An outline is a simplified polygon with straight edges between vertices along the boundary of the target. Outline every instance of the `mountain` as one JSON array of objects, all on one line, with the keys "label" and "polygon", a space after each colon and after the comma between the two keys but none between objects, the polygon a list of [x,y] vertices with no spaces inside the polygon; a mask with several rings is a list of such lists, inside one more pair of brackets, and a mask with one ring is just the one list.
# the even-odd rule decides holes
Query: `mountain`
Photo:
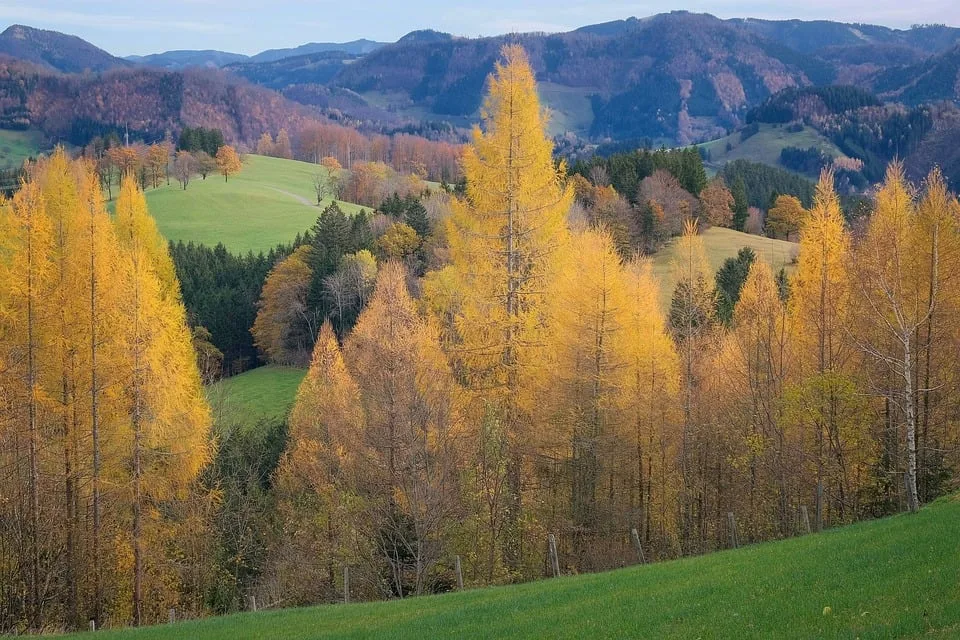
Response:
[{"label": "mountain", "polygon": [[180,69],[192,66],[215,68],[224,66],[229,64],[248,60],[249,56],[235,53],[213,50],[176,50],[142,56],[126,56],[126,60],[143,65],[169,69]]},{"label": "mountain", "polygon": [[334,51],[340,51],[355,55],[363,55],[375,51],[386,44],[365,39],[361,39],[342,43],[309,43],[292,48],[274,49],[264,51],[251,57],[250,62],[270,62],[294,56]]},{"label": "mountain", "polygon": [[676,12],[640,20],[632,19],[559,34],[525,34],[476,39],[454,38],[437,42],[400,42],[385,46],[345,67],[332,83],[364,95],[373,94],[393,100],[392,108],[424,108],[437,117],[476,116],[484,85],[503,44],[516,41],[527,49],[548,105],[571,111],[570,102],[583,104],[575,108],[587,121],[584,133],[611,138],[646,138],[682,143],[713,137],[739,122],[746,110],[781,88],[831,82],[835,74],[832,66],[817,58],[794,51],[739,26],[708,15]]},{"label": "mountain", "polygon": [[197,68],[175,71],[141,67],[118,69],[106,74],[60,74],[19,60],[2,59],[0,65],[0,126],[37,129],[53,140],[63,140],[79,146],[86,144],[93,136],[129,131],[132,138],[152,141],[161,139],[169,132],[175,133],[185,126],[218,127],[229,142],[254,144],[261,133],[286,127],[293,131],[303,122],[320,118],[318,111],[286,99],[274,91],[250,84],[223,71]]},{"label": "mountain", "polygon": [[844,23],[820,20],[814,21],[788,20],[762,20],[749,18],[727,20],[732,24],[736,24],[756,34],[776,41],[801,53],[814,53],[826,47],[868,45],[897,45],[928,53],[938,52],[960,42],[960,29],[941,25],[918,26],[907,30],[900,30],[876,25]]},{"label": "mountain", "polygon": [[889,69],[880,73],[870,81],[871,88],[879,94],[882,98],[911,105],[946,100],[960,103],[960,44],[950,49],[914,64]]},{"label": "mountain", "polygon": [[278,90],[293,84],[327,84],[348,64],[356,60],[360,56],[339,51],[325,51],[315,53],[286,57],[276,60],[261,62],[250,60],[228,64],[225,69],[254,83]]},{"label": "mountain", "polygon": [[76,36],[15,24],[0,33],[0,54],[35,63],[64,73],[80,73],[88,70],[97,72],[117,68],[130,67],[130,62],[116,57]]}]

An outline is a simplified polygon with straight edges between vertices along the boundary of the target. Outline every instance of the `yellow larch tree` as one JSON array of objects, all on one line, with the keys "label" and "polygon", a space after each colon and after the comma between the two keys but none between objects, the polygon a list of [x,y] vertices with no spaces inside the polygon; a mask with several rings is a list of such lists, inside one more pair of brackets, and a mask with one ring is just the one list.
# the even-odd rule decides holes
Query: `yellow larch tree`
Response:
[{"label": "yellow larch tree", "polygon": [[865,330],[856,333],[856,343],[878,369],[873,385],[876,392],[888,399],[897,432],[902,429],[906,448],[905,479],[907,505],[912,512],[919,508],[918,477],[918,414],[929,412],[929,393],[945,382],[932,369],[934,324],[939,305],[948,304],[955,295],[955,272],[958,256],[955,201],[948,197],[942,177],[935,171],[928,180],[926,194],[919,206],[915,205],[906,183],[901,165],[893,163],[888,170],[885,181],[877,195],[876,206],[863,241],[858,245],[853,263],[856,269],[856,300],[864,310]]},{"label": "yellow larch tree", "polygon": [[371,456],[355,476],[355,492],[365,497],[365,533],[376,553],[376,564],[388,570],[390,594],[400,596],[425,593],[443,556],[450,554],[445,535],[460,518],[460,490],[459,483],[462,431],[459,390],[439,342],[439,333],[433,322],[420,316],[408,290],[406,269],[395,261],[380,268],[374,293],[345,344],[346,360],[358,383],[364,413],[363,442]]},{"label": "yellow larch tree", "polygon": [[677,548],[678,531],[675,514],[681,479],[677,477],[678,427],[680,423],[680,362],[674,342],[669,333],[664,313],[659,304],[660,284],[654,276],[651,261],[636,257],[627,265],[625,274],[627,291],[630,300],[619,347],[628,359],[625,384],[620,398],[622,417],[617,463],[626,488],[619,509],[621,521],[636,527],[648,554],[669,555]]},{"label": "yellow larch tree", "polygon": [[672,266],[677,285],[672,297],[669,315],[669,326],[676,342],[681,361],[681,394],[682,426],[678,453],[681,483],[681,545],[684,553],[696,552],[703,549],[706,513],[703,506],[705,502],[704,460],[710,455],[707,450],[713,449],[709,433],[704,427],[705,421],[701,393],[704,362],[709,360],[715,346],[716,326],[716,298],[703,241],[696,221],[684,221],[684,233],[677,239],[676,256]]},{"label": "yellow larch tree", "polygon": [[[456,283],[455,308],[442,309],[441,315],[452,317],[456,332],[452,344],[455,368],[475,394],[471,409],[475,424],[486,424],[478,451],[498,450],[506,457],[480,455],[478,476],[489,479],[484,484],[490,527],[498,528],[494,521],[503,521],[503,534],[488,542],[498,546],[490,555],[503,561],[510,572],[524,572],[523,464],[529,453],[527,432],[535,379],[542,374],[543,330],[547,288],[555,273],[556,256],[567,240],[565,217],[573,199],[573,190],[566,185],[564,164],[554,165],[545,114],[539,103],[533,72],[521,46],[506,46],[491,78],[482,110],[482,127],[474,129],[472,141],[465,149],[462,162],[467,185],[465,199],[455,201],[444,233],[449,242],[450,266],[432,277]],[[484,446],[502,440],[503,447]],[[499,572],[491,565],[489,575]]]},{"label": "yellow larch tree", "polygon": [[[168,602],[167,580],[162,562],[165,540],[172,534],[158,513],[161,504],[183,498],[210,455],[210,412],[204,398],[189,329],[175,278],[169,279],[170,258],[165,249],[159,250],[162,241],[146,208],[142,193],[128,177],[120,189],[115,213],[118,239],[123,250],[123,267],[127,274],[124,307],[128,313],[125,340],[128,352],[126,400],[129,404],[129,498],[132,510],[129,537],[132,559],[131,619],[138,625],[148,616],[155,618]],[[144,611],[145,604],[154,608]]]},{"label": "yellow larch tree", "polygon": [[543,376],[544,388],[536,395],[543,400],[549,398],[549,409],[537,416],[541,422],[532,435],[539,458],[553,460],[557,469],[569,468],[569,504],[552,505],[551,510],[569,514],[569,523],[564,528],[571,532],[573,554],[579,567],[585,569],[603,567],[611,532],[625,525],[614,520],[613,497],[608,489],[614,475],[613,460],[620,447],[620,398],[626,387],[629,358],[624,337],[631,302],[621,259],[609,233],[602,230],[587,230],[573,235],[570,251],[551,287],[551,321],[544,364],[550,375]]},{"label": "yellow larch tree", "polygon": [[348,550],[357,533],[348,526],[355,521],[356,502],[352,488],[363,472],[369,455],[363,440],[363,416],[359,388],[347,368],[331,323],[327,322],[321,327],[308,372],[300,386],[289,420],[288,445],[277,470],[275,480],[279,498],[278,512],[282,528],[281,543],[273,554],[271,565],[286,597],[301,604],[333,599],[336,593],[335,572],[338,563],[357,556]]},{"label": "yellow larch tree", "polygon": [[847,458],[858,439],[856,433],[849,433],[850,419],[857,407],[856,384],[851,375],[856,354],[847,329],[850,320],[851,286],[849,270],[850,241],[833,183],[833,173],[824,170],[817,186],[813,207],[806,214],[800,233],[800,246],[795,274],[791,280],[789,310],[795,323],[799,377],[787,395],[795,401],[791,414],[798,423],[795,427],[803,432],[801,440],[807,458],[815,467],[815,483],[804,492],[815,503],[815,526],[819,530],[827,519],[845,520],[854,506],[854,496],[850,495],[852,477]]},{"label": "yellow larch tree", "polygon": [[758,259],[752,264],[734,311],[733,330],[726,336],[721,356],[724,375],[723,383],[728,392],[724,406],[733,441],[730,446],[736,452],[730,456],[741,488],[741,495],[749,499],[750,506],[744,519],[745,537],[760,539],[793,533],[795,506],[795,491],[791,484],[793,472],[800,460],[795,457],[796,443],[790,441],[791,434],[785,429],[781,400],[785,386],[790,382],[794,357],[792,351],[792,322],[781,299],[772,270],[765,261]]}]

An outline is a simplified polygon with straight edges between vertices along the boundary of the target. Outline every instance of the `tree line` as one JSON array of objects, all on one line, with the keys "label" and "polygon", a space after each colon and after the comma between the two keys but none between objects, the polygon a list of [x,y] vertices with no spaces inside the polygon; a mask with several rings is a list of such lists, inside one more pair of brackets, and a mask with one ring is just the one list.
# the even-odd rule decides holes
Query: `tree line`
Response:
[{"label": "tree line", "polygon": [[28,167],[28,179],[10,201],[0,201],[0,468],[0,625],[4,631],[78,628],[92,618],[97,625],[157,620],[167,604],[202,610],[200,571],[203,565],[205,513],[212,508],[211,495],[194,493],[194,481],[211,456],[210,413],[202,391],[195,355],[172,263],[133,175],[123,177],[113,217],[108,216],[96,172],[90,160],[69,161],[61,147],[50,157]]}]

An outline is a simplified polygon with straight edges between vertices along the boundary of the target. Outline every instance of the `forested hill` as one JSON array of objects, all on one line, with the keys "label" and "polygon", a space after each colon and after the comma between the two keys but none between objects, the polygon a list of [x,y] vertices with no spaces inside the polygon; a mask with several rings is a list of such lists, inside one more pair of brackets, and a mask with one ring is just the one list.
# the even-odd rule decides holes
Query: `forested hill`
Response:
[{"label": "forested hill", "polygon": [[102,71],[130,66],[130,62],[116,57],[86,41],[76,36],[15,24],[0,33],[0,54],[38,64],[47,68],[69,73],[77,73],[85,71]]},{"label": "forested hill", "polygon": [[889,69],[901,69],[958,43],[960,29],[936,26],[903,30],[829,22],[722,20],[706,14],[674,12],[643,19],[634,18],[583,27],[565,34],[516,34],[491,38],[401,42],[387,46],[344,68],[332,82],[378,100],[387,96],[395,109],[411,103],[439,117],[473,116],[477,111],[483,86],[499,47],[505,42],[520,42],[529,52],[548,105],[569,116],[575,97],[589,105],[588,124],[581,133],[616,139],[646,138],[680,144],[716,137],[723,130],[740,123],[746,111],[784,88],[839,83],[869,85],[872,77]]},{"label": "forested hill", "polygon": [[[744,123],[746,113],[782,89],[838,84],[858,86],[886,100],[915,104],[957,99],[960,29],[935,24],[900,30],[879,26],[825,21],[722,19],[707,14],[677,12],[590,25],[565,33],[532,33],[468,39],[427,29],[412,32],[391,45],[364,39],[345,43],[313,43],[246,56],[218,51],[174,51],[135,58],[140,65],[178,70],[193,66],[227,67],[232,74],[282,93],[286,97],[314,108],[333,109],[350,119],[390,121],[391,126],[423,126],[442,121],[467,127],[477,120],[483,88],[501,46],[509,41],[521,44],[529,51],[544,102],[554,112],[553,134],[574,133],[581,138],[640,141],[671,146],[719,138]],[[15,26],[0,36],[0,53],[64,72],[100,71],[132,65],[72,36]]]}]

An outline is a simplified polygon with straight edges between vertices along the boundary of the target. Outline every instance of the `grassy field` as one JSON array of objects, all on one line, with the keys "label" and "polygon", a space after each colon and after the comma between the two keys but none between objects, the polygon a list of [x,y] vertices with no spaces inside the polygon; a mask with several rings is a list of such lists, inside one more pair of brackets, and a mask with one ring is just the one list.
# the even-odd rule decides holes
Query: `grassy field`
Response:
[{"label": "grassy field", "polygon": [[[281,242],[289,242],[299,233],[309,229],[319,214],[313,184],[314,176],[320,168],[311,163],[252,155],[248,155],[242,171],[227,182],[220,175],[209,175],[205,181],[194,176],[185,192],[175,183],[146,191],[148,205],[163,235],[170,240],[181,240],[214,245],[221,241],[232,251],[267,250]],[[359,205],[342,202],[341,207],[349,214],[360,210]]]},{"label": "grassy field", "polygon": [[[712,227],[702,234],[710,268],[715,272],[727,258],[735,257],[739,250],[744,247],[750,247],[755,251],[758,257],[766,261],[775,272],[785,266],[789,272],[799,246],[794,243],[738,232],[727,228]],[[653,255],[653,270],[661,284],[661,303],[664,310],[668,309],[671,297],[676,284],[674,270],[676,237],[662,249]]]},{"label": "grassy field", "polygon": [[939,500],[915,515],[902,515],[796,538],[698,557],[611,572],[390,602],[338,605],[243,614],[131,631],[100,632],[77,637],[107,640],[164,640],[178,638],[209,640],[352,638],[424,639],[429,638],[862,638],[960,638],[960,500],[955,496]]},{"label": "grassy field", "polygon": [[49,148],[42,133],[35,130],[18,131],[10,130],[0,130],[0,168],[19,167],[25,159],[36,156]]},{"label": "grassy field", "polygon": [[[768,124],[760,124],[760,131],[742,142],[740,132],[736,132],[728,136],[698,145],[709,152],[710,156],[707,166],[715,171],[728,162],[739,159],[779,166],[780,153],[785,147],[792,146],[801,148],[816,147],[833,157],[843,156],[842,152],[830,141],[810,126],[799,132],[789,132],[785,127]],[[732,148],[727,150],[728,143]]]},{"label": "grassy field", "polygon": [[226,379],[209,387],[207,394],[216,418],[225,423],[236,422],[251,424],[262,418],[284,417],[294,402],[298,387],[305,374],[305,370],[289,367],[267,366],[254,369]]}]

